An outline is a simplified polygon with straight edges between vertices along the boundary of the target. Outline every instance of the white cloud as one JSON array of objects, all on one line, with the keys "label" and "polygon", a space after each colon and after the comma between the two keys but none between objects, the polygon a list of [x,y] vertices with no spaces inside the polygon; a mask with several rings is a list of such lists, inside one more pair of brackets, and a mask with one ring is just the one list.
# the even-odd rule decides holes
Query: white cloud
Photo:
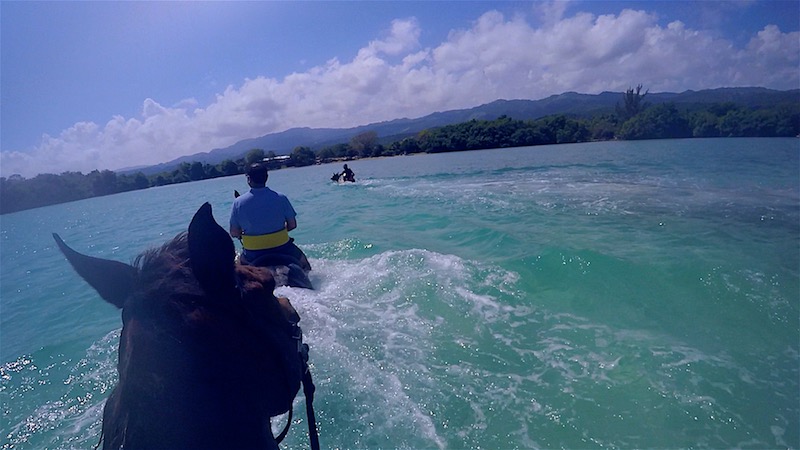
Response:
[{"label": "white cloud", "polygon": [[412,18],[407,20],[395,20],[392,22],[391,29],[387,38],[383,40],[372,41],[365,50],[370,53],[376,55],[381,53],[392,56],[399,55],[416,48],[419,44],[419,39],[421,31],[416,20]]},{"label": "white cloud", "polygon": [[781,89],[797,88],[800,83],[800,32],[782,33],[775,25],[766,26],[742,49],[708,31],[690,29],[677,20],[662,28],[653,14],[625,9],[616,15],[595,16],[584,12],[563,18],[563,3],[555,2],[540,10],[547,20],[537,28],[522,17],[507,18],[495,11],[480,16],[469,29],[453,30],[445,41],[432,48],[420,48],[421,27],[415,19],[395,20],[383,38],[368,42],[350,62],[334,60],[278,80],[264,76],[244,80],[240,86],[229,86],[204,108],[191,98],[169,108],[152,99],[144,100],[139,118],[114,117],[104,125],[80,122],[55,137],[45,135],[33,153],[2,152],[0,165],[4,177],[17,172],[29,177],[39,172],[90,171],[160,163],[185,155],[227,146],[240,140],[296,127],[347,127],[403,117],[417,117],[438,111],[476,106],[500,98],[536,99],[567,91],[598,93],[605,90],[620,91],[640,83],[653,92],[733,86],[763,86]]}]

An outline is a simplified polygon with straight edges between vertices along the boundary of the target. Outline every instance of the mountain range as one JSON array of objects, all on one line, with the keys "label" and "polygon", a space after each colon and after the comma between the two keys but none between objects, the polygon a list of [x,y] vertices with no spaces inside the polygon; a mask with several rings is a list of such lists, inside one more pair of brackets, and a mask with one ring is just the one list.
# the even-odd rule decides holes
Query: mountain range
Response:
[{"label": "mountain range", "polygon": [[[271,151],[278,155],[288,155],[295,147],[304,146],[317,149],[336,144],[349,142],[352,137],[368,131],[374,131],[382,142],[389,142],[411,136],[423,130],[473,120],[493,120],[503,115],[519,120],[531,120],[554,114],[564,114],[582,117],[613,111],[616,105],[623,102],[623,92],[605,92],[598,94],[580,94],[573,91],[537,100],[498,100],[472,108],[439,112],[415,119],[404,118],[343,129],[321,128],[295,128],[280,132],[243,140],[227,147],[181,157],[171,161],[149,167],[123,170],[122,173],[139,172],[149,175],[173,170],[182,163],[200,162],[215,165],[227,159],[234,160],[241,158],[252,149]],[[698,107],[705,104],[731,102],[751,108],[768,107],[786,103],[800,104],[800,89],[781,91],[757,87],[741,88],[723,88],[677,93],[648,93],[644,100],[652,104],[672,103],[682,108]]]}]

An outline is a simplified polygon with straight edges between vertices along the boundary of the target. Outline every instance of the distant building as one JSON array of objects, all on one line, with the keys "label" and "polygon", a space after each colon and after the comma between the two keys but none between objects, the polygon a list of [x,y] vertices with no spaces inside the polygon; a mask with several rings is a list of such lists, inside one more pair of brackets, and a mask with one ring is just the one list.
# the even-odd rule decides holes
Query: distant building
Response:
[{"label": "distant building", "polygon": [[291,155],[281,155],[277,156],[271,157],[266,157],[262,159],[262,163],[269,169],[278,169],[284,166],[291,159]]}]

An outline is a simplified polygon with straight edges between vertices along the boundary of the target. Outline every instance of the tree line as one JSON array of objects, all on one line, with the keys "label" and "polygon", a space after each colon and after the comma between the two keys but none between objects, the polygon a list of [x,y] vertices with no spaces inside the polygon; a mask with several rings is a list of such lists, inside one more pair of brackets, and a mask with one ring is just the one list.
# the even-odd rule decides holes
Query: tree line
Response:
[{"label": "tree line", "polygon": [[[255,162],[277,157],[273,152],[265,152],[259,149],[254,149],[238,160],[226,160],[216,165],[198,162],[183,162],[175,169],[148,176],[141,172],[130,174],[119,174],[111,170],[93,171],[85,175],[80,172],[65,172],[59,175],[51,174],[40,174],[30,179],[25,179],[18,175],[0,178],[0,214],[13,212],[88,198],[113,194],[153,187],[228,176],[244,173],[246,167]],[[288,165],[294,165],[304,160],[290,157],[287,161],[277,160],[267,163],[272,170]]]},{"label": "tree line", "polygon": [[215,165],[198,162],[183,163],[173,170],[147,176],[142,173],[120,174],[109,170],[93,171],[85,175],[79,172],[65,172],[59,175],[41,174],[28,180],[18,176],[0,178],[0,214],[99,196],[171,184],[242,174],[251,163],[264,160],[271,170],[359,158],[542,145],[619,139],[624,140],[723,137],[792,137],[800,135],[800,105],[789,103],[773,107],[752,109],[731,102],[678,107],[669,103],[651,105],[646,101],[647,91],[641,93],[641,85],[626,91],[614,111],[602,112],[589,117],[555,115],[533,120],[517,120],[504,116],[491,120],[476,120],[424,130],[413,136],[394,139],[388,138],[380,139],[373,130],[355,136],[348,142],[323,147],[315,150],[305,146],[295,147],[287,159],[260,149],[253,149],[238,160],[227,160]]}]

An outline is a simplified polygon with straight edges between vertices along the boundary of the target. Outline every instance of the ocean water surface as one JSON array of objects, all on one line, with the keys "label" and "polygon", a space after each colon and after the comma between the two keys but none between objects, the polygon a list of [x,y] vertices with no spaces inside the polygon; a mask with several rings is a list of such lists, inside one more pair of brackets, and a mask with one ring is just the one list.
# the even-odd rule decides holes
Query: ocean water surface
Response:
[{"label": "ocean water surface", "polygon": [[[328,180],[339,164],[271,171],[269,186],[288,195],[299,215],[293,236],[312,261],[315,291],[281,287],[276,292],[290,298],[300,314],[317,388],[315,406],[322,447],[347,449],[696,448],[800,448],[800,139],[710,139],[595,143],[397,157],[349,162],[359,182],[340,186]],[[197,208],[208,200],[219,223],[226,227],[234,189],[247,189],[243,176],[148,189],[0,216],[0,449],[65,449],[93,447],[99,439],[103,402],[116,381],[116,354],[121,316],[76,275],[49,236],[57,231],[71,247],[90,255],[130,262],[137,254],[184,231]],[[281,448],[308,448],[302,393],[295,402],[295,423]]]}]

